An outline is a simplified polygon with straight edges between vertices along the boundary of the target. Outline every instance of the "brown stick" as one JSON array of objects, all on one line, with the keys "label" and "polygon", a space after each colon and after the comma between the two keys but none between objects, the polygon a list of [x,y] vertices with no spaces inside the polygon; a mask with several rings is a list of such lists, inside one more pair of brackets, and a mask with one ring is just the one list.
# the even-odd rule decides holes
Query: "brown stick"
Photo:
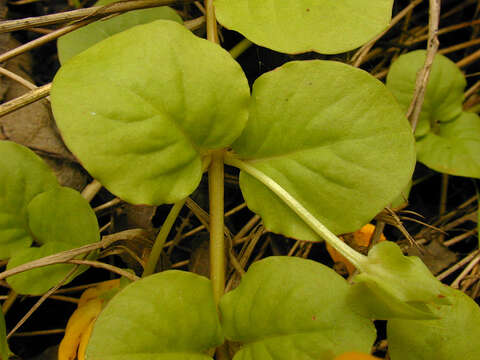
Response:
[{"label": "brown stick", "polygon": [[415,132],[421,110],[424,100],[426,89],[434,59],[439,47],[438,32],[440,16],[440,0],[430,0],[429,29],[429,37],[428,41],[426,59],[423,67],[418,74],[416,82],[415,92],[411,103],[407,113],[407,117],[410,121],[412,127],[412,131]]},{"label": "brown stick", "polygon": [[104,17],[112,14],[125,12],[137,9],[150,8],[159,6],[170,5],[176,3],[187,3],[194,0],[135,0],[133,1],[121,1],[104,6],[97,6],[54,14],[36,17],[5,21],[1,22],[0,27],[0,33],[14,31],[28,28],[48,25],[89,18],[95,18]]}]

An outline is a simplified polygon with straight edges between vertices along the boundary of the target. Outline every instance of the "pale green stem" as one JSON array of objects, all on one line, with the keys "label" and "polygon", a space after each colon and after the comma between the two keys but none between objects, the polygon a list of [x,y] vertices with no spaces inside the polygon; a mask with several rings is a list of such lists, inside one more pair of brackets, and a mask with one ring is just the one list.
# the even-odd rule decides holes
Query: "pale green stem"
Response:
[{"label": "pale green stem", "polygon": [[184,199],[174,204],[170,211],[157,236],[154,244],[143,273],[142,276],[143,277],[150,275],[154,273],[162,251],[167,238],[181,210],[185,203],[186,199]]},{"label": "pale green stem", "polygon": [[224,161],[223,163],[224,154],[224,150],[218,150],[212,153],[212,159],[208,173],[209,187],[209,201],[210,223],[210,272],[215,302],[217,304],[224,293],[225,279],[225,254],[224,231]]},{"label": "pale green stem", "polygon": [[249,40],[245,38],[237,44],[229,51],[232,57],[235,59],[238,57],[252,45],[252,42]]},{"label": "pale green stem", "polygon": [[287,205],[313,230],[360,270],[364,269],[367,262],[367,256],[357,252],[347,245],[320,222],[301,204],[282,187],[271,178],[264,173],[247,163],[228,155],[225,156],[225,164],[236,167],[250,175],[262,183],[273,192]]}]

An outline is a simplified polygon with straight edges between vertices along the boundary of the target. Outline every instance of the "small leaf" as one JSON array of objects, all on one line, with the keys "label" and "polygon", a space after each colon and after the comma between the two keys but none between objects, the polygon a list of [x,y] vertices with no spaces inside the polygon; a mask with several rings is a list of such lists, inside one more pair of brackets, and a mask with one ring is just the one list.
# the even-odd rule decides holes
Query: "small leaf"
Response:
[{"label": "small leaf", "polygon": [[217,18],[220,23],[230,29],[239,32],[258,45],[272,49],[276,51],[288,53],[299,53],[313,51],[328,54],[340,53],[351,50],[364,44],[387,27],[390,22],[393,4],[393,0],[344,0],[340,2],[336,0],[284,0],[262,1],[236,0],[215,0],[214,4]]},{"label": "small leaf", "polygon": [[53,110],[57,124],[67,145],[91,174],[113,193],[130,203],[155,205],[176,202],[192,193],[199,184],[202,174],[202,157],[208,156],[209,150],[227,147],[240,135],[248,116],[249,86],[241,68],[231,57],[229,53],[216,44],[197,37],[180,24],[170,21],[159,20],[148,24],[136,26],[106,39],[79,54],[66,63],[55,76],[51,93]]},{"label": "small leaf", "polygon": [[[415,162],[414,139],[409,125],[400,107],[384,85],[364,71],[334,61],[303,61],[288,63],[277,69],[261,76],[254,84],[249,120],[243,134],[232,146],[242,160],[264,173],[280,185],[331,231],[337,234],[353,232],[371,220],[382,208],[390,203],[404,189],[411,177]],[[240,175],[240,186],[249,208],[262,216],[265,225],[269,230],[302,240],[318,241],[319,237],[289,208],[261,183],[242,171]]]},{"label": "small leaf", "polygon": [[[88,202],[77,191],[63,187],[59,187],[38,195],[29,203],[27,212],[29,224],[29,228],[35,239],[37,246],[20,250],[13,254],[8,264],[7,270],[20,265],[43,257],[98,241],[99,241],[99,231],[96,217]],[[17,293],[23,294],[40,295],[62,280],[75,265],[63,264],[57,264],[31,270],[9,277],[7,281]]]},{"label": "small leaf", "polygon": [[396,319],[387,321],[387,335],[389,346],[389,353],[392,360],[450,360],[454,359],[471,360],[480,359],[480,348],[477,343],[480,336],[480,310],[477,304],[469,297],[460,291],[448,288],[446,292],[451,305],[432,307],[434,314],[441,318],[437,320],[414,320]]},{"label": "small leaf", "polygon": [[[431,124],[437,122],[447,122],[457,117],[462,113],[463,93],[466,85],[466,81],[460,69],[450,60],[447,57],[437,54],[434,60],[427,87],[418,125],[416,131],[416,136],[419,137],[426,135],[431,129]],[[408,108],[414,93],[417,75],[424,65],[426,53],[426,50],[417,50],[401,56],[391,65],[387,79],[387,86],[392,92],[406,112]]]},{"label": "small leaf", "polygon": [[[63,64],[72,57],[90,47],[100,41],[108,37],[137,25],[144,24],[161,19],[170,20],[182,23],[181,17],[172,9],[168,7],[156,7],[158,8],[143,9],[131,11],[113,17],[105,20],[100,20],[67,34],[59,38],[57,43],[59,60]],[[102,0],[94,4],[96,6],[108,5],[116,0]]]},{"label": "small leaf", "polygon": [[235,355],[234,360],[280,360],[303,359],[330,360],[336,356],[348,351],[369,352],[375,338],[375,331],[372,322],[353,313],[347,302],[348,284],[344,279],[329,268],[313,261],[291,257],[269,257],[252,265],[236,289],[228,293],[221,299],[220,306],[225,334],[228,339],[244,343],[244,347]]},{"label": "small leaf", "polygon": [[0,167],[3,171],[0,171],[0,259],[6,259],[28,246],[33,242],[28,226],[27,210],[27,206],[32,199],[37,195],[52,188],[58,187],[57,181],[53,173],[48,167],[37,155],[27,148],[9,141],[0,141]]},{"label": "small leaf", "polygon": [[8,346],[6,328],[5,320],[3,312],[0,307],[0,360],[8,360],[10,351]]},{"label": "small leaf", "polygon": [[110,301],[97,320],[87,350],[87,360],[211,360],[206,351],[223,343],[223,336],[213,297],[210,280],[194,274],[178,271],[166,271],[142,279],[127,286]]},{"label": "small leaf", "polygon": [[449,122],[437,124],[438,128],[430,132],[423,137],[417,140],[417,148],[418,160],[433,170],[452,175],[480,178],[480,117],[473,113],[464,112],[453,120]]},{"label": "small leaf", "polygon": [[430,305],[449,303],[445,296],[447,287],[437,280],[419,258],[415,256],[404,256],[400,248],[395,243],[386,241],[377,244],[369,251],[368,260],[363,266],[362,273],[354,277],[355,284],[350,290],[350,303],[355,310],[366,317],[373,319],[409,318],[431,319],[437,317],[432,311]]}]

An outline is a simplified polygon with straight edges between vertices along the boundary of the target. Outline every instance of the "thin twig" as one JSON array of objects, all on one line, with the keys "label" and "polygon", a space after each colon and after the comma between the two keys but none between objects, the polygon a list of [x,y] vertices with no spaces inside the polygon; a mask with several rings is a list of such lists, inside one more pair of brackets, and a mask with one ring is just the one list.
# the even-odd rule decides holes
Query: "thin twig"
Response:
[{"label": "thin twig", "polygon": [[412,131],[415,132],[419,117],[421,111],[430,74],[433,62],[439,46],[438,33],[440,14],[440,0],[430,0],[429,15],[429,30],[427,50],[424,66],[417,75],[415,90],[411,103],[407,112],[407,117],[410,121],[412,127]]},{"label": "thin twig", "polygon": [[28,105],[36,101],[46,97],[49,95],[51,84],[47,84],[36,89],[28,92],[20,96],[1,105],[0,106],[0,117],[10,113],[18,109]]},{"label": "thin twig", "polygon": [[74,259],[65,261],[67,263],[79,265],[84,265],[92,267],[104,269],[117,274],[131,280],[132,281],[136,281],[140,279],[140,277],[139,277],[134,274],[130,272],[112,265],[101,262],[88,260],[77,260]]},{"label": "thin twig", "polygon": [[60,13],[14,20],[3,21],[0,25],[0,33],[9,32],[34,27],[56,24],[82,19],[91,18],[95,19],[111,15],[112,14],[121,13],[133,10],[169,5],[176,3],[188,3],[193,0],[135,0],[133,1],[121,1],[104,6],[96,6],[69,11]]},{"label": "thin twig", "polygon": [[56,285],[49,290],[43,295],[41,297],[13,328],[7,336],[7,340],[18,330],[43,303],[47,298],[61,287],[77,270],[79,266],[75,266],[74,268],[70,270],[66,276]]},{"label": "thin twig", "polygon": [[361,65],[365,57],[377,41],[381,38],[394,26],[403,18],[408,15],[409,12],[415,7],[420,4],[424,0],[415,0],[406,7],[393,18],[388,28],[386,29],[359,49],[352,58],[353,66],[357,67]]}]

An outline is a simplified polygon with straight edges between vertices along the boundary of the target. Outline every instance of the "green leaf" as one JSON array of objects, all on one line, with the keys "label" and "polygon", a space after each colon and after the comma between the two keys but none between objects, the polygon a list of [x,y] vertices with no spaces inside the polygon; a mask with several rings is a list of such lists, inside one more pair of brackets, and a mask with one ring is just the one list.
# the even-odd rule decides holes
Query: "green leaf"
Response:
[{"label": "green leaf", "polygon": [[[450,121],[458,116],[462,113],[463,93],[466,85],[466,81],[461,71],[453,62],[443,55],[436,55],[433,64],[425,95],[424,101],[418,124],[416,131],[416,136],[420,137],[425,135],[430,131],[431,125],[437,122],[445,122]],[[413,97],[418,72],[424,66],[426,50],[417,50],[401,56],[391,65],[387,79],[387,86],[395,96],[405,111],[407,110]]]},{"label": "green leaf", "polygon": [[437,320],[410,320],[398,319],[387,321],[387,334],[389,346],[389,353],[392,360],[450,360],[454,359],[471,360],[476,360],[480,358],[480,348],[477,343],[480,336],[480,310],[477,304],[469,297],[460,291],[448,288],[447,292],[451,305],[433,307],[434,313],[441,318]]},{"label": "green leaf", "polygon": [[244,343],[244,347],[235,355],[234,360],[280,360],[303,359],[330,360],[336,356],[348,351],[356,351],[369,353],[375,339],[375,329],[372,322],[352,312],[347,302],[348,286],[347,282],[330,268],[312,261],[293,257],[270,257],[253,264],[243,278],[239,287],[228,293],[221,299],[220,307],[225,335],[228,339]]},{"label": "green leaf", "polygon": [[[128,29],[136,25],[144,24],[161,19],[170,20],[182,23],[181,17],[172,9],[168,7],[156,7],[158,8],[143,9],[132,11],[104,20],[97,21],[79,29],[69,33],[59,38],[57,42],[59,61],[63,64],[72,57],[90,47],[100,41],[120,32]],[[116,0],[100,0],[94,6],[100,6],[110,4]]]},{"label": "green leaf", "polygon": [[[289,63],[260,77],[254,84],[249,120],[244,131],[233,147],[242,160],[272,178],[296,199],[322,223],[335,234],[353,232],[368,222],[385,206],[391,203],[405,187],[411,178],[415,162],[414,139],[409,125],[400,108],[385,86],[364,71],[334,61],[304,61]],[[267,228],[272,231],[303,240],[319,240],[318,236],[268,189],[252,177],[241,171],[240,186],[249,208],[261,215]]]},{"label": "green leaf", "polygon": [[[96,217],[88,202],[75,190],[63,187],[38,194],[28,205],[27,212],[29,228],[35,240],[36,246],[19,250],[12,256],[6,269],[11,269],[24,263],[32,261],[43,257],[98,241],[99,241],[99,230]],[[9,277],[7,281],[17,293],[37,295],[42,294],[62,280],[75,265],[63,264],[57,264],[31,270]],[[73,276],[67,282],[71,280]]]},{"label": "green leaf", "polygon": [[215,305],[210,280],[191,273],[176,271],[166,271],[145,278],[129,285],[122,290],[110,301],[97,320],[87,350],[87,360],[168,360],[172,359],[191,360],[211,360],[206,351],[223,343],[223,336]]},{"label": "green leaf", "polygon": [[136,26],[104,40],[71,59],[58,72],[51,87],[52,106],[56,121],[67,145],[91,174],[113,193],[130,203],[154,205],[179,201],[192,193],[199,183],[202,175],[202,158],[211,150],[228,146],[240,135],[248,116],[249,87],[241,68],[224,49],[213,43],[197,37],[178,23],[160,20],[144,25]]},{"label": "green leaf", "polygon": [[416,319],[436,318],[429,305],[442,304],[449,304],[446,294],[447,287],[435,278],[421,260],[415,256],[404,256],[400,248],[393,242],[384,241],[375,245],[369,252],[367,262],[363,264],[362,273],[354,277],[355,284],[350,291],[350,305],[358,312],[364,316],[373,319],[411,318]]},{"label": "green leaf", "polygon": [[418,160],[433,170],[452,175],[480,178],[480,117],[473,113],[464,112],[453,120],[445,123],[438,123],[436,128],[431,131],[423,137],[417,140],[417,154]]},{"label": "green leaf", "polygon": [[3,360],[8,360],[10,351],[9,348],[7,340],[6,326],[5,321],[4,315],[0,307],[0,359]]},{"label": "green leaf", "polygon": [[58,186],[57,180],[52,172],[48,167],[37,155],[27,148],[9,141],[0,141],[0,167],[3,171],[0,171],[0,259],[7,259],[22,249],[29,246],[33,240],[28,228],[27,210],[27,206],[32,199],[38,194]]},{"label": "green leaf", "polygon": [[299,53],[313,51],[328,54],[341,53],[358,47],[371,39],[387,27],[391,19],[393,0],[344,0],[340,2],[336,0],[282,0],[260,1],[238,0],[215,0],[214,4],[217,18],[220,23],[230,29],[239,32],[256,44],[281,52],[290,53]]}]

